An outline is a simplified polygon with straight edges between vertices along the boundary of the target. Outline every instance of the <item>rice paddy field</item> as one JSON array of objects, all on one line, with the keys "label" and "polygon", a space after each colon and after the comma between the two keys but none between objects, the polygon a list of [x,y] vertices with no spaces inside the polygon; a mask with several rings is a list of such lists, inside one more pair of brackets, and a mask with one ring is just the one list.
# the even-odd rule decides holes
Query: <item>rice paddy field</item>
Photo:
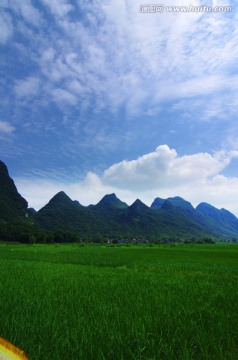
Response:
[{"label": "rice paddy field", "polygon": [[156,359],[181,360],[201,359],[214,360],[238,360],[238,245],[155,245],[114,246],[89,244],[84,246],[78,244],[62,245],[34,245],[0,244],[0,335],[25,351],[30,360],[104,360]]}]

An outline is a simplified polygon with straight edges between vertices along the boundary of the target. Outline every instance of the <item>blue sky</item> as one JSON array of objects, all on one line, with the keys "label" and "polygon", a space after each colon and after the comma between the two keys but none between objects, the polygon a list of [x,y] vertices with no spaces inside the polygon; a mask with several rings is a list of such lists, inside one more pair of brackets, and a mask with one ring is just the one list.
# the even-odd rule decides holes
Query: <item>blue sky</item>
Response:
[{"label": "blue sky", "polygon": [[[155,197],[182,196],[194,205],[206,201],[220,208],[224,207],[238,215],[238,134],[237,119],[238,97],[238,51],[237,8],[232,1],[171,1],[164,0],[164,12],[151,14],[138,12],[142,1],[113,0],[0,0],[0,99],[0,159],[6,163],[20,193],[28,200],[29,205],[39,209],[58,191],[63,190],[72,198],[86,205],[97,202],[105,194],[113,192],[130,205],[137,197],[149,205]],[[208,12],[166,12],[166,5],[186,5],[231,6],[232,11]]]}]

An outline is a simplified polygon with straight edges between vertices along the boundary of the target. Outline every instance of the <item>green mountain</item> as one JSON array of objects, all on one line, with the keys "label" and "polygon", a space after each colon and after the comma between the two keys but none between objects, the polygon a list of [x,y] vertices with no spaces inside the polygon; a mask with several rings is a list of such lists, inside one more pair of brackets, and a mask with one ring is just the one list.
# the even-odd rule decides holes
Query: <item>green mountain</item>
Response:
[{"label": "green mountain", "polygon": [[5,164],[0,160],[0,219],[8,222],[9,221],[17,220],[23,218],[27,217],[27,208],[28,204],[26,200],[19,194],[15,185],[14,182],[9,175],[8,170]]},{"label": "green mountain", "polygon": [[81,237],[95,238],[96,237],[108,236],[112,237],[119,234],[121,226],[119,217],[122,209],[126,209],[128,205],[117,198],[115,194],[106,195],[95,205],[90,205],[87,207],[81,205],[76,201],[71,200],[65,193],[61,192],[53,197],[46,206],[45,206],[34,215],[35,222],[42,228],[49,230],[57,231],[57,230],[74,232],[78,233]]},{"label": "green mountain", "polygon": [[98,204],[94,205],[91,205],[91,208],[98,209],[101,211],[103,210],[110,211],[110,210],[112,211],[116,209],[123,209],[128,207],[128,205],[124,202],[123,202],[119,199],[117,197],[113,192],[112,194],[106,195],[100,200]]},{"label": "green mountain", "polygon": [[35,230],[34,224],[32,220],[32,212],[29,213],[27,207],[28,203],[18,192],[14,182],[9,175],[8,170],[5,164],[0,160],[0,240],[11,241],[16,241],[27,242],[32,235]]},{"label": "green mountain", "polygon": [[[178,196],[175,197],[166,199],[172,204],[173,208],[174,208],[186,215],[190,217],[194,217],[196,216],[196,212],[194,208],[191,204],[191,203]],[[162,206],[163,208],[163,205]]]},{"label": "green mountain", "polygon": [[196,213],[198,217],[198,221],[211,231],[216,235],[225,238],[233,237],[237,237],[238,233],[238,219],[231,213],[227,210],[223,209],[219,210],[211,205],[203,202],[199,204],[196,208]]},{"label": "green mountain", "polygon": [[156,198],[150,208],[138,199],[130,206],[123,202],[114,194],[105,195],[96,205],[82,206],[78,201],[74,201],[62,191],[56,194],[43,208],[36,212],[32,209],[27,209],[27,201],[19,194],[13,181],[10,177],[6,165],[0,161],[0,240],[5,239],[28,242],[38,241],[78,241],[79,238],[94,241],[101,241],[109,238],[120,239],[138,239],[157,240],[161,239],[168,240],[186,239],[206,237],[214,237],[227,240],[238,237],[238,219],[231,213],[225,209],[220,210],[206,203],[201,203],[195,208],[187,201],[178,196],[166,199]]},{"label": "green mountain", "polygon": [[128,237],[141,238],[155,235],[156,233],[159,234],[158,230],[159,220],[157,214],[144,204],[141,200],[137,199],[137,200],[120,214],[120,223],[122,227],[123,231]]},{"label": "green mountain", "polygon": [[[130,239],[137,238],[175,238],[180,237],[185,238],[195,236],[206,236],[214,234],[200,223],[196,222],[194,218],[188,216],[188,208],[191,213],[193,211],[189,208],[193,206],[181,198],[176,198],[173,205],[173,199],[164,200],[163,204],[160,209],[154,208],[150,208],[138,199],[130,206],[118,199],[115,194],[105,195],[98,204],[85,207],[72,201],[67,195],[61,192],[52,198],[49,203],[38,212],[34,216],[36,223],[43,228],[49,230],[60,230],[77,232],[81,236],[119,238],[126,238]],[[178,201],[179,199],[180,205],[178,206]]]},{"label": "green mountain", "polygon": [[84,232],[88,234],[90,227],[96,228],[93,223],[93,219],[91,215],[90,210],[81,205],[78,201],[74,201],[69,198],[62,190],[54,196],[43,208],[34,214],[34,219],[37,225],[42,228],[46,230],[59,231],[59,230],[63,231],[78,232],[82,233]]},{"label": "green mountain", "polygon": [[156,209],[157,209],[161,208],[165,200],[166,199],[163,199],[158,197],[156,198],[155,198],[151,205],[151,208]]},{"label": "green mountain", "polygon": [[225,238],[238,237],[238,219],[232,214],[225,209],[219,210],[208,204],[201,203],[196,209],[187,201],[179,197],[169,198],[164,200],[156,198],[150,208],[138,199],[130,206],[118,199],[115,194],[106,195],[95,205],[91,205],[87,207],[81,205],[77,202],[73,201],[65,194],[61,192],[51,199],[49,203],[33,216],[36,222],[40,227],[49,230],[60,230],[77,232],[80,236],[122,238],[147,238],[151,239],[160,238],[173,238],[212,237]]}]

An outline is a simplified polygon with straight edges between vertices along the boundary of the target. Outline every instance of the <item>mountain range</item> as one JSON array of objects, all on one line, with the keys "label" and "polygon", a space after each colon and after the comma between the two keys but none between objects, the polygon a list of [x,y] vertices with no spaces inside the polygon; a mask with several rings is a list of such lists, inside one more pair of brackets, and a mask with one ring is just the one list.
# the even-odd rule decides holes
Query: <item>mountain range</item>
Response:
[{"label": "mountain range", "polygon": [[187,239],[207,237],[223,240],[238,239],[238,218],[226,209],[218,209],[208,203],[201,203],[195,208],[187,201],[178,196],[165,199],[157,197],[149,207],[138,199],[130,206],[123,202],[114,194],[105,195],[96,205],[83,206],[77,201],[72,200],[69,196],[62,191],[58,193],[42,208],[37,212],[27,207],[27,202],[18,192],[13,180],[10,177],[6,165],[0,161],[0,234],[1,236],[1,228],[8,226],[8,233],[10,224],[14,224],[15,234],[18,227],[29,234],[40,233],[60,232],[73,233],[82,239],[126,239],[145,239],[149,241],[156,241],[160,239],[168,239],[176,241],[180,239]]}]

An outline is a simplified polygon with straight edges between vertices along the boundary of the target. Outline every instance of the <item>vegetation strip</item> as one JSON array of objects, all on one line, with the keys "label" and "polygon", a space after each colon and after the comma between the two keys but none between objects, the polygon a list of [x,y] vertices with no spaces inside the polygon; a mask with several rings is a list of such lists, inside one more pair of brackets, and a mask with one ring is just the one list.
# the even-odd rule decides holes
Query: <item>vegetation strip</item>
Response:
[{"label": "vegetation strip", "polygon": [[17,344],[26,351],[30,360],[78,359],[101,360],[106,359],[125,360],[129,359],[222,360],[238,360],[238,316],[237,312],[238,286],[238,245],[153,245],[103,245],[89,244],[82,247],[78,244],[46,245],[24,245],[0,244],[0,295],[1,331],[0,335]]}]

